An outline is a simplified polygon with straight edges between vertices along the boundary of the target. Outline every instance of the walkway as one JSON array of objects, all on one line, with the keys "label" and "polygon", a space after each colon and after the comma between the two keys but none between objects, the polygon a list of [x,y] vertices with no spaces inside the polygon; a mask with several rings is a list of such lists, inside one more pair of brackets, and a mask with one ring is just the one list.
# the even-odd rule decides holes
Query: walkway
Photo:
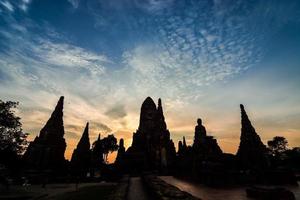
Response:
[{"label": "walkway", "polygon": [[151,199],[147,193],[147,192],[142,182],[141,177],[131,177],[130,180],[129,185],[128,200],[151,200]]},{"label": "walkway", "polygon": [[[216,188],[209,187],[201,184],[191,183],[191,182],[175,178],[171,176],[161,176],[160,178],[166,182],[172,185],[173,185],[183,191],[185,191],[191,194],[196,197],[206,200],[217,200],[221,199],[236,200],[249,200],[252,198],[248,198],[246,194],[246,187],[243,186],[239,187]],[[300,200],[300,187],[296,186],[282,186],[288,189],[294,193],[296,198]]]}]

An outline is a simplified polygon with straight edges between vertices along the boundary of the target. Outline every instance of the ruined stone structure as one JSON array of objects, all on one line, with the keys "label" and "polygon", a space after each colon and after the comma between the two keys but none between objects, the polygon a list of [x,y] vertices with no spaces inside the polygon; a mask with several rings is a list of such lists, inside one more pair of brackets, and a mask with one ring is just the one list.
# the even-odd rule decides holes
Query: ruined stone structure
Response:
[{"label": "ruined stone structure", "polygon": [[122,137],[119,142],[119,146],[117,155],[116,159],[116,163],[121,164],[123,163],[125,151],[124,143],[124,139]]},{"label": "ruined stone structure", "polygon": [[161,99],[158,100],[158,108],[150,97],[147,97],[143,103],[141,109],[139,127],[137,131],[133,135],[133,139],[132,144],[126,152],[125,156],[127,168],[131,170],[128,171],[134,171],[139,172],[147,170],[157,170],[161,172],[166,172],[172,169],[176,154],[174,144],[170,137],[170,133],[166,125],[163,113],[163,107],[162,109]]},{"label": "ruined stone structure", "polygon": [[243,105],[241,103],[240,107],[241,111],[241,130],[240,143],[239,148],[237,154],[237,158],[241,167],[244,168],[249,169],[262,169],[266,167],[267,166],[266,149],[265,145],[262,142],[259,136],[256,132],[250,121],[246,112]]},{"label": "ruined stone structure", "polygon": [[186,143],[185,136],[183,136],[183,149],[187,149],[187,144]]},{"label": "ruined stone structure", "polygon": [[197,125],[195,128],[194,141],[193,146],[193,150],[198,157],[199,155],[202,159],[206,160],[205,159],[213,157],[217,157],[221,155],[222,153],[222,151],[218,145],[216,139],[213,138],[213,136],[207,136],[206,129],[202,124],[202,120],[199,118],[197,121]]},{"label": "ruined stone structure", "polygon": [[78,144],[76,149],[74,149],[71,160],[71,166],[72,172],[76,175],[83,177],[85,177],[89,171],[89,170],[91,166],[91,154],[89,136],[89,123],[87,123],[81,138]]},{"label": "ruined stone structure", "polygon": [[33,142],[31,142],[27,150],[24,155],[24,160],[29,168],[33,169],[42,170],[51,170],[57,172],[61,172],[65,166],[65,162],[64,154],[66,147],[66,143],[64,137],[63,114],[63,107],[64,97],[62,96],[59,100],[50,118],[47,122],[45,126],[41,130],[39,136],[36,137]]},{"label": "ruined stone structure", "polygon": [[188,147],[186,143],[185,136],[183,136],[183,140],[178,142],[178,147],[177,156],[179,157],[186,156],[186,154],[188,151],[190,146]]},{"label": "ruined stone structure", "polygon": [[[198,118],[197,122],[197,126],[195,128],[194,141],[192,146],[187,146],[184,136],[183,141],[179,141],[179,146],[177,156],[176,169],[176,176],[182,176],[189,177],[195,180],[200,181],[204,183],[215,181],[215,179],[206,179],[207,174],[213,175],[217,174],[216,170],[216,166],[218,166],[223,154],[222,151],[218,145],[216,140],[211,136],[207,136],[206,129],[202,124],[202,120]],[[209,170],[206,169],[209,168]]]},{"label": "ruined stone structure", "polygon": [[183,151],[183,145],[182,141],[179,141],[178,144],[178,148],[177,155],[181,155]]},{"label": "ruined stone structure", "polygon": [[92,148],[92,164],[94,167],[98,167],[102,165],[104,163],[103,152],[102,144],[101,139],[101,135],[99,134],[97,139],[94,143],[93,141]]}]

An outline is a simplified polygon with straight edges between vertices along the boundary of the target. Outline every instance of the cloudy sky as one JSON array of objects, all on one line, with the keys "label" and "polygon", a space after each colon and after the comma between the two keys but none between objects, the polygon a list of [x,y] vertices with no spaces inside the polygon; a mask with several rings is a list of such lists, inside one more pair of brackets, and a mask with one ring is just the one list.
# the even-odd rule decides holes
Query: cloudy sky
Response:
[{"label": "cloudy sky", "polygon": [[162,98],[166,120],[173,140],[177,143],[184,134],[188,142],[192,142],[196,118],[201,117],[209,133],[217,138],[220,145],[225,152],[235,153],[238,146],[240,133],[240,117],[239,104],[243,103],[253,123],[264,142],[277,135],[285,136],[288,140],[290,147],[300,146],[300,1],[294,0],[165,0],[0,0],[0,96],[2,100],[12,100],[20,102],[18,114],[22,117],[23,129],[30,134],[30,140],[36,136],[49,117],[60,95],[65,96],[64,118],[67,144],[66,158],[69,158],[82,132],[86,122],[90,121],[91,129],[90,137],[93,141],[99,133],[106,135],[113,132],[117,138],[124,137],[127,148],[131,143],[132,133],[137,129],[141,103],[149,95],[154,99]]}]

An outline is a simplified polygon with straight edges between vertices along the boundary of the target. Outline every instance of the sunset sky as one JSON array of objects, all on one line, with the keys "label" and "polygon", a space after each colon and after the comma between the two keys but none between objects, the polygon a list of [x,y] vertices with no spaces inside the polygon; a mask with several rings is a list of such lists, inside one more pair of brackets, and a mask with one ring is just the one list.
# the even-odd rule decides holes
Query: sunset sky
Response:
[{"label": "sunset sky", "polygon": [[166,121],[175,145],[185,135],[190,145],[192,141],[197,117],[202,118],[209,135],[215,136],[224,152],[235,153],[238,147],[240,134],[240,115],[239,104],[243,103],[252,122],[264,143],[277,135],[287,137],[290,147],[300,146],[300,0],[294,0],[119,0],[0,0],[0,99],[20,102],[18,113],[22,120],[24,130],[30,133],[30,141],[36,136],[49,117],[60,96],[65,96],[64,118],[67,146],[66,157],[69,158],[83,131],[86,122],[90,121],[90,139],[94,142],[99,132],[104,136],[113,132],[117,138],[124,138],[127,148],[131,143],[132,133],[138,128],[140,107],[145,97],[150,96],[157,102],[158,97],[162,98]]}]

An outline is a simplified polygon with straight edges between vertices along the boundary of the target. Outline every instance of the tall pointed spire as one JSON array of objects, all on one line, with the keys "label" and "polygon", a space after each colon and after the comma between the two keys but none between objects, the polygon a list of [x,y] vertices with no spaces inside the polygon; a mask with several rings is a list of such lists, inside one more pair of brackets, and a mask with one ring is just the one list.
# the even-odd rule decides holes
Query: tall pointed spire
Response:
[{"label": "tall pointed spire", "polygon": [[265,156],[266,151],[266,147],[265,146],[262,142],[259,136],[256,132],[254,127],[252,125],[245,110],[243,105],[241,103],[240,107],[241,111],[241,132],[239,150],[238,148],[237,156],[239,160],[242,167],[247,168],[251,167],[257,168],[261,168],[266,166],[267,165],[266,154]]},{"label": "tall pointed spire", "polygon": [[78,175],[83,176],[85,176],[89,169],[91,162],[91,153],[90,149],[89,132],[89,123],[87,123],[80,140],[78,143],[77,147],[73,152],[71,160],[72,171]]},{"label": "tall pointed spire", "polygon": [[63,117],[63,110],[64,98],[65,97],[61,96],[55,108],[55,109],[51,115],[51,116],[44,127],[41,129],[40,133],[40,137],[41,139],[54,138],[60,138],[64,136]]},{"label": "tall pointed spire", "polygon": [[66,147],[66,143],[64,138],[63,111],[64,98],[65,97],[61,96],[56,106],[49,119],[45,125],[41,130],[39,136],[35,138],[35,141],[31,142],[24,156],[25,161],[30,168],[46,169],[50,169],[55,171],[59,173],[62,172],[65,165],[65,161],[64,154]]},{"label": "tall pointed spire", "polygon": [[162,130],[165,130],[167,126],[166,125],[164,116],[163,111],[161,99],[159,97],[158,101],[157,114],[157,115],[159,126]]},{"label": "tall pointed spire", "polygon": [[253,127],[245,110],[243,105],[241,104],[240,103],[241,115],[241,139],[245,139],[245,142],[249,140],[249,139],[254,140],[258,143],[263,145],[259,136],[256,132],[254,127]]},{"label": "tall pointed spire", "polygon": [[244,134],[252,134],[257,135],[257,133],[255,131],[254,127],[253,127],[245,110],[243,104],[240,104],[241,114],[241,123],[242,127],[241,125],[242,130],[241,133]]},{"label": "tall pointed spire", "polygon": [[186,148],[187,148],[186,139],[185,141],[185,136],[183,136],[183,147]]},{"label": "tall pointed spire", "polygon": [[178,144],[178,154],[181,154],[183,150],[183,146],[182,141],[179,141]]},{"label": "tall pointed spire", "polygon": [[158,113],[162,114],[163,116],[163,112],[161,100],[159,97],[158,102]]},{"label": "tall pointed spire", "polygon": [[119,142],[119,147],[116,159],[116,161],[118,164],[122,164],[123,162],[123,158],[125,153],[124,140],[122,137]]},{"label": "tall pointed spire", "polygon": [[77,146],[77,149],[82,149],[89,150],[90,148],[89,133],[89,124],[87,121],[87,123],[81,138]]}]

